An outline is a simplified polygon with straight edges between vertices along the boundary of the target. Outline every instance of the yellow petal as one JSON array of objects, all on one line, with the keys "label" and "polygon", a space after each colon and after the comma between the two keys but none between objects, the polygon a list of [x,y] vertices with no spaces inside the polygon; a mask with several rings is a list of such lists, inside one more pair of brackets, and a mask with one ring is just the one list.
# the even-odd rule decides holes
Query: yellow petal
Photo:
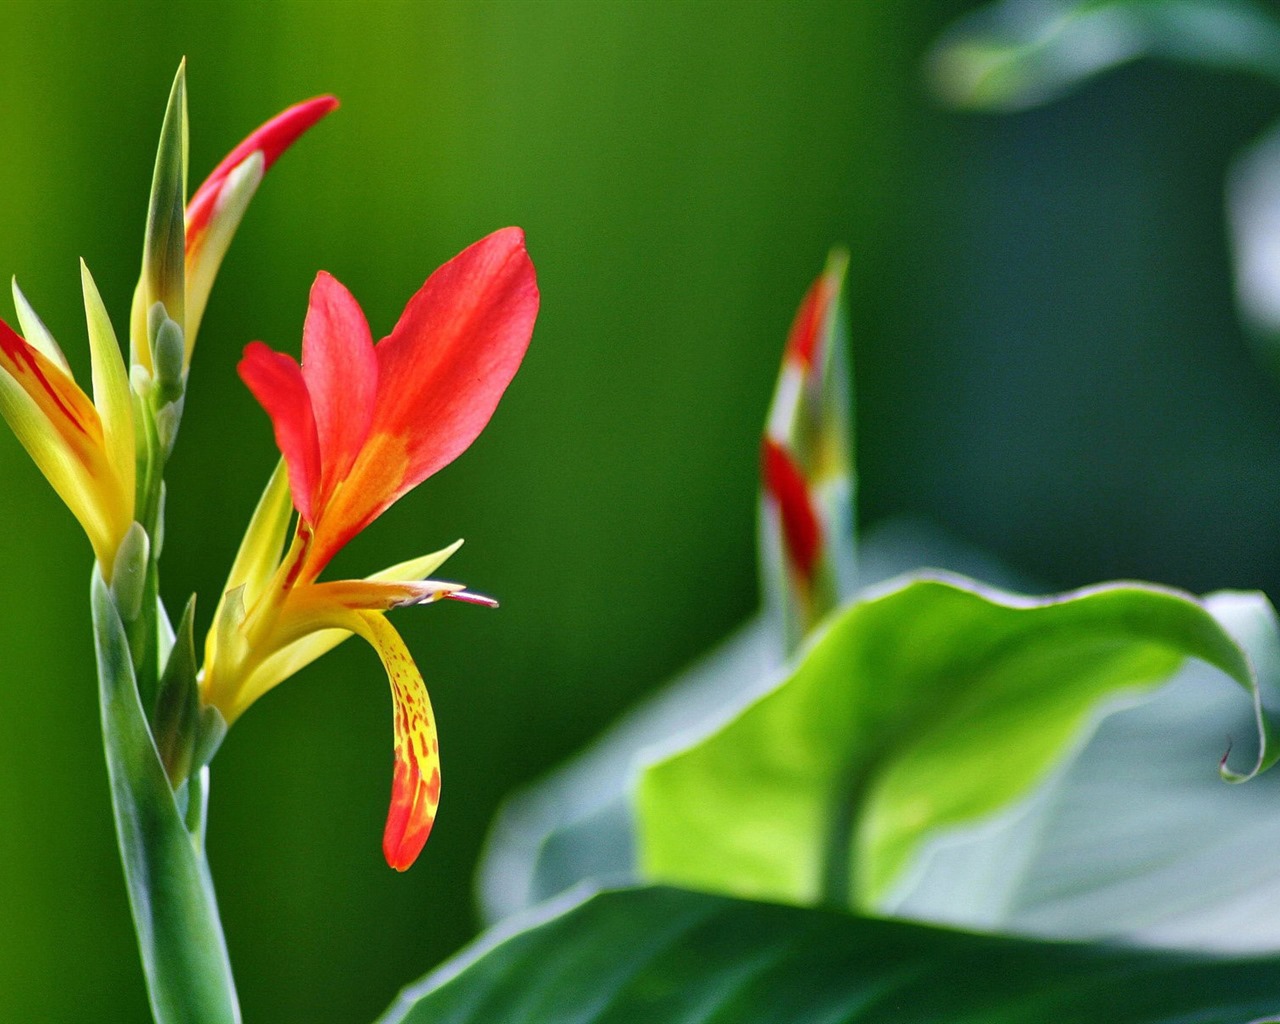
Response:
[{"label": "yellow petal", "polygon": [[19,322],[24,338],[35,348],[61,368],[70,379],[74,377],[68,361],[52,334],[35,311],[19,287],[15,276],[11,283],[13,298]]},{"label": "yellow petal", "polygon": [[464,540],[460,539],[438,551],[394,565],[371,575],[367,579],[377,581],[390,581],[423,580],[438,568],[462,546]]},{"label": "yellow petal", "polygon": [[211,289],[221,263],[248,206],[265,174],[265,163],[262,151],[255,151],[231,171],[220,187],[214,211],[199,240],[189,238],[186,256],[186,364],[189,367],[196,334],[203,316]]},{"label": "yellow petal", "polygon": [[95,283],[86,265],[81,260],[81,275],[91,355],[94,402],[101,418],[105,450],[109,464],[116,476],[121,497],[127,496],[127,519],[132,523],[135,482],[135,441],[132,402],[128,376],[117,338]]},{"label": "yellow petal", "polygon": [[132,521],[132,492],[126,498],[120,491],[118,478],[107,462],[102,425],[97,411],[67,372],[0,322],[0,411],[20,442],[86,531],[103,571],[108,577],[117,545]]},{"label": "yellow petal", "polygon": [[[277,465],[255,509],[233,564],[223,594],[243,586],[242,600],[246,608],[252,608],[280,563],[289,522],[293,511],[285,463],[282,459]],[[220,600],[215,620],[220,617],[223,604]]]},{"label": "yellow petal", "polygon": [[[352,629],[332,626],[336,614],[345,623],[345,611],[353,609],[386,609],[412,603],[427,603],[461,589],[459,584],[436,583],[425,590],[410,583],[434,571],[462,545],[461,539],[441,550],[392,566],[361,581],[341,581],[311,585],[290,595],[276,635],[282,646],[255,667],[243,684],[234,703],[236,716],[258,698],[350,637]],[[212,630],[207,649],[206,664],[212,664],[217,656]],[[223,614],[221,603],[214,622],[221,621]],[[278,470],[279,476],[287,478],[282,468]],[[233,568],[232,580],[239,579]]]}]

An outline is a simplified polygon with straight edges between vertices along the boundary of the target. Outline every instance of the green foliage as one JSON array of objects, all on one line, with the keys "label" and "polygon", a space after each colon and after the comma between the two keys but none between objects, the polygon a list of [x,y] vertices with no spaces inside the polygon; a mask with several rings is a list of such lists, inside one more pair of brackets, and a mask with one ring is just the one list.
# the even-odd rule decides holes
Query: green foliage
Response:
[{"label": "green foliage", "polygon": [[1280,963],[1275,958],[1226,960],[1111,947],[1029,942],[717,897],[663,888],[603,893],[519,930],[501,929],[403,994],[378,1024],[629,1024],[633,1022],[714,1021],[718,1024],[926,1024],[1071,1024],[1100,1021],[1134,1024],[1240,1024],[1274,1012],[1280,1001]]},{"label": "green foliage", "polygon": [[1248,0],[1084,0],[1072,3],[1001,0],[970,13],[945,34],[933,53],[934,86],[954,105],[980,109],[1017,110],[1050,101],[1091,78],[1137,58],[1147,56],[1186,61],[1215,68],[1251,72],[1280,83],[1280,25],[1269,10]]},{"label": "green foliage", "polygon": [[[926,836],[939,828],[976,820],[1023,796],[1046,777],[1110,700],[1166,681],[1186,657],[1200,658],[1231,676],[1262,705],[1257,679],[1245,653],[1206,608],[1188,595],[1142,585],[1107,585],[1053,598],[1029,600],[966,582],[927,578],[911,580],[851,604],[821,633],[784,683],[699,743],[647,769],[637,800],[641,867],[654,880],[760,898],[871,908],[912,860]],[[1256,771],[1276,758],[1260,712]],[[1259,594],[1268,633],[1275,633],[1274,613]]]}]

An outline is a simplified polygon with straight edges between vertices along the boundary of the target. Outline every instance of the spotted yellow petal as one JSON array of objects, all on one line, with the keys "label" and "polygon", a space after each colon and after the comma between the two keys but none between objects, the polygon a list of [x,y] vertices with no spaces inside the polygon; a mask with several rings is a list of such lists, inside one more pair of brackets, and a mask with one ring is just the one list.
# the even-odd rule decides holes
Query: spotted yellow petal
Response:
[{"label": "spotted yellow petal", "polygon": [[440,790],[439,748],[434,716],[423,680],[402,639],[381,613],[373,612],[358,613],[358,630],[378,652],[388,676],[394,704],[394,747],[395,763],[390,806],[383,839],[383,851],[388,864],[397,871],[407,870],[417,858],[429,835],[438,809]]}]

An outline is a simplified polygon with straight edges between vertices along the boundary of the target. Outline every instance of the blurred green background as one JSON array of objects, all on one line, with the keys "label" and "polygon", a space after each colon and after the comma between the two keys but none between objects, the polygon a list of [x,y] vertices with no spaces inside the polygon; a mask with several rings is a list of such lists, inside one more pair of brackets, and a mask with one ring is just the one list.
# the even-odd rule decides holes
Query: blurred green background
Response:
[{"label": "blurred green background", "polygon": [[[466,537],[448,572],[504,602],[500,612],[450,606],[400,612],[396,619],[427,678],[441,723],[446,780],[438,828],[417,866],[403,877],[385,868],[378,845],[389,787],[391,736],[387,687],[373,652],[350,643],[262,701],[231,732],[214,770],[210,853],[247,1020],[282,1023],[371,1021],[400,988],[475,934],[470,871],[500,797],[571,753],[628,704],[729,630],[753,608],[756,440],[790,316],[833,242],[850,246],[863,521],[920,515],[1058,588],[1129,575],[1195,588],[1261,587],[1280,594],[1280,403],[1235,322],[1221,195],[1228,158],[1280,113],[1280,94],[1248,79],[1144,63],[1129,67],[1055,106],[1009,118],[954,114],[929,99],[920,62],[931,41],[971,3],[776,2],[204,3],[8,3],[0,7],[7,56],[0,64],[0,275],[15,273],[83,375],[88,373],[75,259],[86,258],[122,332],[139,263],[146,196],[163,105],[178,58],[188,56],[193,184],[249,129],[295,100],[330,91],[344,103],[272,171],[231,250],[203,326],[183,432],[170,474],[164,589],[172,608],[198,590],[204,623],[275,454],[267,421],[233,373],[242,344],[255,337],[296,352],[310,279],[323,267],[347,283],[380,336],[433,267],[494,227],[522,224],[539,272],[544,306],[530,355],[489,430],[464,458],[400,503],[339,557],[334,570],[357,575]],[[89,546],[14,440],[0,439],[0,1021],[144,1020],[145,1000],[115,848],[99,741],[87,606]]]}]

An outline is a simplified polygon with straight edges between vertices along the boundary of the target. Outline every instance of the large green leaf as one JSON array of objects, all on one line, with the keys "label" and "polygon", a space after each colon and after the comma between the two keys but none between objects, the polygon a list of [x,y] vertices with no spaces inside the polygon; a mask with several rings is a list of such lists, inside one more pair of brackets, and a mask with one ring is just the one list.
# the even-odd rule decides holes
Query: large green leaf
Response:
[{"label": "large green leaf", "polygon": [[[1047,778],[1115,698],[1148,689],[1168,678],[1188,656],[1208,662],[1252,692],[1260,744],[1251,772],[1275,760],[1265,721],[1275,700],[1261,693],[1249,657],[1202,603],[1188,595],[1143,585],[1108,585],[1044,600],[1021,598],[957,579],[913,579],[848,606],[810,648],[787,681],[691,748],[652,765],[642,777],[638,800],[640,864],[651,880],[790,902],[874,907],[915,858],[924,842],[938,830],[973,822],[1009,806]],[[1262,633],[1274,636],[1275,614],[1259,595]]]},{"label": "large green leaf", "polygon": [[[1280,899],[1280,814],[1280,773],[1273,772],[1249,786],[1224,787],[1214,765],[1229,740],[1250,735],[1253,717],[1233,685],[1204,664],[1192,663],[1152,699],[1110,714],[1076,756],[1028,799],[995,820],[943,833],[927,843],[916,868],[877,907],[878,912],[987,930],[1076,939],[1115,939],[1155,946],[1239,952],[1280,950],[1280,919],[1272,910]],[[1208,597],[1205,604],[1250,652],[1261,677],[1274,679],[1280,657],[1268,604],[1255,594],[1225,594]]]},{"label": "large green leaf", "polygon": [[962,933],[898,922],[861,919],[838,913],[741,901],[673,889],[655,888],[601,894],[532,922],[523,931],[498,930],[404,993],[378,1024],[687,1024],[695,1021],[722,1024],[1049,1024],[1244,1024],[1280,1009],[1280,960],[1218,960],[1102,946],[1043,943]]}]

